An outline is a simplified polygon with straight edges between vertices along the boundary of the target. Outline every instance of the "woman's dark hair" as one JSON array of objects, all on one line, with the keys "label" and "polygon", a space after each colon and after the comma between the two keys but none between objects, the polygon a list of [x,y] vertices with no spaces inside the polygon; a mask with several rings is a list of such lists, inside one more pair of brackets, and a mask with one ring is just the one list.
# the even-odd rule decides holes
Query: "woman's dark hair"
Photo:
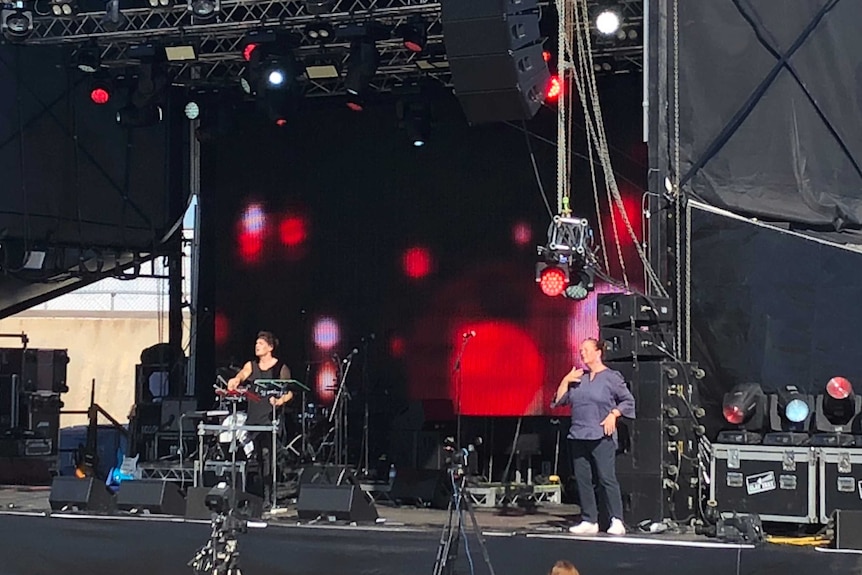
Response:
[{"label": "woman's dark hair", "polygon": [[274,335],[271,331],[259,331],[256,339],[261,339],[268,343],[273,349],[277,348],[279,343],[278,339]]},{"label": "woman's dark hair", "polygon": [[602,357],[604,357],[607,348],[605,340],[599,340],[598,338],[590,337],[584,340],[592,342],[596,349],[602,353]]}]

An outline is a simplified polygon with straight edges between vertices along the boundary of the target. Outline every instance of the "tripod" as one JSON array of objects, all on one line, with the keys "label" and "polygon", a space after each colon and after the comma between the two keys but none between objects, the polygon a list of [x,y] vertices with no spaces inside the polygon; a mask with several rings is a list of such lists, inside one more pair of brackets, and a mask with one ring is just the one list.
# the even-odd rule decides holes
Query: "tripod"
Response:
[{"label": "tripod", "polygon": [[195,554],[188,564],[193,570],[196,575],[241,575],[237,534],[244,529],[245,523],[232,516],[232,508],[226,515],[222,513],[213,514],[211,525],[211,534],[209,539]]},{"label": "tripod", "polygon": [[458,556],[461,538],[463,537],[466,556],[473,573],[473,562],[469,547],[468,534],[465,530],[465,510],[470,516],[472,531],[477,540],[490,575],[495,575],[481,530],[476,519],[466,484],[466,477],[459,465],[453,463],[448,471],[453,490],[452,497],[449,503],[447,521],[443,528],[432,575],[453,575],[455,571],[455,566]]}]

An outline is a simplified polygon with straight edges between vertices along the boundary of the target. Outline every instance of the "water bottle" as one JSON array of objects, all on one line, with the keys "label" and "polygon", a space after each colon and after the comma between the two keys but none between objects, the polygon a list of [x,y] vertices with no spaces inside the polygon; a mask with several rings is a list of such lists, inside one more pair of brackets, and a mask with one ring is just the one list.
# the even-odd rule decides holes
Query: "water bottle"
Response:
[{"label": "water bottle", "polygon": [[389,477],[389,483],[391,486],[394,482],[396,475],[396,469],[394,464],[390,464]]}]

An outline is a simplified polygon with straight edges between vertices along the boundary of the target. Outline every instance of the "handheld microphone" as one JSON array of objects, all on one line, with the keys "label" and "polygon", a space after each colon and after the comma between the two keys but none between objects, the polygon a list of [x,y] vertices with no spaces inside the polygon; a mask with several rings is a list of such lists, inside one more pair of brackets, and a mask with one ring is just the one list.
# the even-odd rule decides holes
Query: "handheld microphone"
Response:
[{"label": "handheld microphone", "polygon": [[471,330],[466,332],[465,331],[462,335],[463,340],[464,339],[468,339],[476,336],[476,332],[475,330]]}]

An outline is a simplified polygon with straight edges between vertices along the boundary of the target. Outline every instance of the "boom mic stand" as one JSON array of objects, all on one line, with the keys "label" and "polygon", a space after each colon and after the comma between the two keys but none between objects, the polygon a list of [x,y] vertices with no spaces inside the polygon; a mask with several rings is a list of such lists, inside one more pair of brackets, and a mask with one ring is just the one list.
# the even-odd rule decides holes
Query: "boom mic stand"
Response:
[{"label": "boom mic stand", "polygon": [[465,332],[462,336],[462,342],[454,366],[453,371],[456,376],[456,431],[455,444],[458,449],[462,447],[461,440],[462,396],[463,379],[462,372],[462,360],[468,343],[475,334],[475,331]]},{"label": "boom mic stand", "polygon": [[334,463],[337,465],[343,465],[347,463],[344,451],[346,446],[347,434],[348,430],[347,425],[347,417],[346,402],[351,399],[350,394],[346,386],[346,381],[352,365],[354,356],[358,353],[358,349],[354,348],[352,352],[342,361],[343,367],[337,393],[333,403],[332,410],[329,417],[329,421],[332,426],[331,430],[334,434]]}]

